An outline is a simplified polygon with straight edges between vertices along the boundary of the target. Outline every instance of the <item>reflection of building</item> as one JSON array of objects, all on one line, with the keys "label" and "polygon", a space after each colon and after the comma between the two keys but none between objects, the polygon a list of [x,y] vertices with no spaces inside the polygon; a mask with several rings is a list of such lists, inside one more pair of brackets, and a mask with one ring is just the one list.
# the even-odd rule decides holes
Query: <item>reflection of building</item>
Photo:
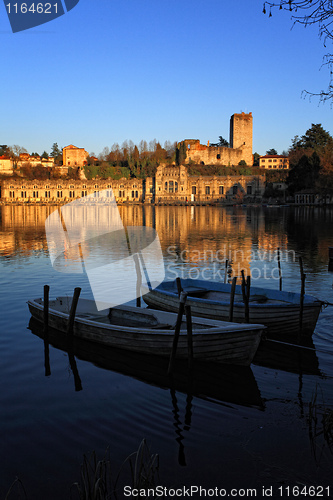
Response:
[{"label": "reflection of building", "polygon": [[199,140],[184,140],[187,149],[187,153],[185,163],[193,162],[197,164],[214,165],[226,165],[224,166],[238,165],[242,160],[249,166],[253,166],[252,145],[252,124],[253,122],[252,113],[247,114],[243,113],[231,115],[230,123],[230,147],[222,147],[206,145],[202,145]]},{"label": "reflection of building", "polygon": [[70,145],[63,148],[63,165],[68,167],[72,167],[73,168],[83,166],[87,164],[87,158],[90,154],[83,148],[79,148],[73,145]]},{"label": "reflection of building", "polygon": [[[228,207],[222,211],[220,207],[202,206],[162,206],[134,205],[122,205],[118,207],[123,226],[144,226],[153,227],[157,231],[166,261],[173,262],[177,259],[188,268],[196,269],[212,267],[216,271],[215,279],[224,280],[225,264],[227,258],[232,271],[239,275],[242,268],[247,275],[250,269],[251,249],[253,234],[257,229],[257,219],[238,207]],[[7,204],[0,207],[0,231],[4,240],[0,248],[0,255],[28,255],[34,252],[47,251],[47,245],[45,231],[45,222],[48,216],[57,209],[55,206],[30,204],[22,205]],[[84,225],[85,229],[104,230],[110,226],[110,211],[108,205],[95,205],[93,210],[83,205],[78,208],[71,223]],[[69,254],[65,254],[69,259],[73,257]]]},{"label": "reflection of building", "polygon": [[105,189],[112,189],[117,202],[137,202],[169,204],[174,204],[190,202],[203,204],[228,202],[233,203],[240,203],[245,197],[252,200],[261,198],[264,190],[264,176],[189,176],[185,165],[180,167],[160,165],[157,170],[155,178],[140,179],[100,180],[42,180],[10,179],[2,180],[1,187],[1,200],[7,202],[65,202],[92,194],[95,194],[97,202],[98,192]]},{"label": "reflection of building", "polygon": [[289,169],[289,159],[287,156],[281,155],[267,155],[263,156],[260,156],[259,161],[259,166],[260,168],[271,169]]}]

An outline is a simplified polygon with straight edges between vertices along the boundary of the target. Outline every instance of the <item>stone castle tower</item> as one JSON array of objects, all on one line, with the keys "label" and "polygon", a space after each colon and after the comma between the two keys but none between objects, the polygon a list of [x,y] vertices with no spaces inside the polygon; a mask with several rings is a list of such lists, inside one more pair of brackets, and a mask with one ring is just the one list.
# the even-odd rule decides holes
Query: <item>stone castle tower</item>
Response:
[{"label": "stone castle tower", "polygon": [[253,129],[253,120],[252,113],[245,114],[243,111],[241,114],[235,114],[231,116],[230,121],[230,148],[235,149],[242,148],[244,156],[247,160],[247,163],[250,164],[249,160],[252,156]]},{"label": "stone castle tower", "polygon": [[232,115],[230,119],[230,143],[229,147],[216,146],[212,146],[208,143],[207,145],[200,144],[199,139],[187,139],[183,141],[186,146],[186,155],[185,164],[192,162],[199,164],[214,165],[221,165],[228,166],[237,165],[244,160],[248,166],[253,166],[252,144],[253,134],[252,130],[253,124],[253,119],[251,111],[249,114],[243,113]]}]

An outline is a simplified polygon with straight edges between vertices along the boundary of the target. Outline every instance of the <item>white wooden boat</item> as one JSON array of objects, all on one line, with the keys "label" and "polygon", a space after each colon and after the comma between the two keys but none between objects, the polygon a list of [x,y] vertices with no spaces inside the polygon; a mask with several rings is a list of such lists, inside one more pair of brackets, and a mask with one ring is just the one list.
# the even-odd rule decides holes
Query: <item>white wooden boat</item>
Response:
[{"label": "white wooden boat", "polygon": [[[77,306],[73,332],[74,336],[102,344],[135,352],[159,356],[170,356],[172,347],[177,314],[173,313],[128,306],[119,306],[112,308],[98,311],[94,301],[80,298]],[[248,366],[252,361],[260,342],[261,335],[265,328],[261,325],[238,324],[193,317],[193,356],[195,360],[243,365]],[[68,323],[72,297],[60,297],[49,301],[48,326],[66,333]],[[187,358],[188,354],[186,324],[182,322],[177,350],[177,358]],[[44,314],[43,298],[33,300],[29,300],[28,304],[32,317],[43,323]]]},{"label": "white wooden boat", "polygon": [[[269,334],[297,334],[300,330],[300,323],[302,334],[312,334],[314,330],[323,302],[309,295],[304,295],[302,319],[300,321],[301,301],[301,295],[297,293],[271,290],[265,288],[251,287],[249,303],[249,322],[256,324],[264,324],[267,328]],[[209,318],[224,321],[229,319],[231,285],[222,283],[202,280],[181,279],[182,290],[187,293],[187,304],[191,306],[191,311],[194,316]],[[178,293],[176,281],[164,281],[154,289],[150,290],[146,287],[142,286],[143,299],[149,307],[163,310],[174,311],[178,309]],[[232,322],[245,322],[245,309],[241,286],[237,284],[234,302]]]}]

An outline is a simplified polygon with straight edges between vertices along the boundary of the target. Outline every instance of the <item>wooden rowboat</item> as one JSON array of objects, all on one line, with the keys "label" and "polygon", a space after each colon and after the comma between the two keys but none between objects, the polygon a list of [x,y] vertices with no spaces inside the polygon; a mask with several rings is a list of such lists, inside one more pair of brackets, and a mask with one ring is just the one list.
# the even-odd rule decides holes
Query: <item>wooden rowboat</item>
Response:
[{"label": "wooden rowboat", "polygon": [[[109,346],[135,352],[159,356],[169,357],[171,353],[177,314],[122,305],[109,309],[98,311],[93,300],[79,299],[76,312],[73,332],[74,336]],[[193,331],[193,356],[195,360],[224,363],[249,366],[252,361],[260,342],[261,335],[265,328],[261,325],[238,324],[192,317]],[[68,297],[60,297],[49,301],[49,326],[62,332],[66,332],[71,308],[72,298]],[[182,323],[177,350],[177,358],[187,358],[188,351],[186,325]],[[33,317],[40,322],[44,321],[43,298],[28,301],[29,308]]]},{"label": "wooden rowboat", "polygon": [[[265,288],[251,287],[249,302],[249,323],[264,324],[267,328],[269,334],[297,334],[301,330],[302,334],[312,334],[314,330],[323,302],[309,295],[303,295],[302,314],[301,313],[301,295],[297,293],[271,290]],[[182,288],[187,294],[187,304],[191,306],[192,314],[198,317],[202,317],[225,321],[229,319],[231,285],[222,283],[202,280],[182,279],[181,284]],[[142,286],[143,299],[149,307],[163,310],[176,311],[178,302],[178,291],[176,281],[165,281],[152,290]],[[245,309],[241,286],[237,284],[234,302],[232,321],[239,323],[245,321]]]}]

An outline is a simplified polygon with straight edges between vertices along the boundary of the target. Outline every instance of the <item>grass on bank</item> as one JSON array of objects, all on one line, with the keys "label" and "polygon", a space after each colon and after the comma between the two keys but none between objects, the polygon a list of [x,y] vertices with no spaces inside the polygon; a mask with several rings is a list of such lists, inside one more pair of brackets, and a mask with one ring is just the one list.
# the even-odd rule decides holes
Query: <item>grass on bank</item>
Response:
[{"label": "grass on bank", "polygon": [[[70,492],[70,500],[117,500],[123,498],[123,484],[129,485],[132,488],[142,489],[155,488],[158,476],[159,462],[159,458],[157,454],[151,454],[145,439],[143,439],[140,444],[137,451],[128,456],[121,466],[119,472],[115,475],[112,468],[109,448],[102,459],[98,459],[95,450],[89,455],[84,455],[80,473],[79,481],[74,483],[71,487]],[[6,495],[4,500],[29,500],[27,493],[20,479],[17,477],[10,487]]]}]

